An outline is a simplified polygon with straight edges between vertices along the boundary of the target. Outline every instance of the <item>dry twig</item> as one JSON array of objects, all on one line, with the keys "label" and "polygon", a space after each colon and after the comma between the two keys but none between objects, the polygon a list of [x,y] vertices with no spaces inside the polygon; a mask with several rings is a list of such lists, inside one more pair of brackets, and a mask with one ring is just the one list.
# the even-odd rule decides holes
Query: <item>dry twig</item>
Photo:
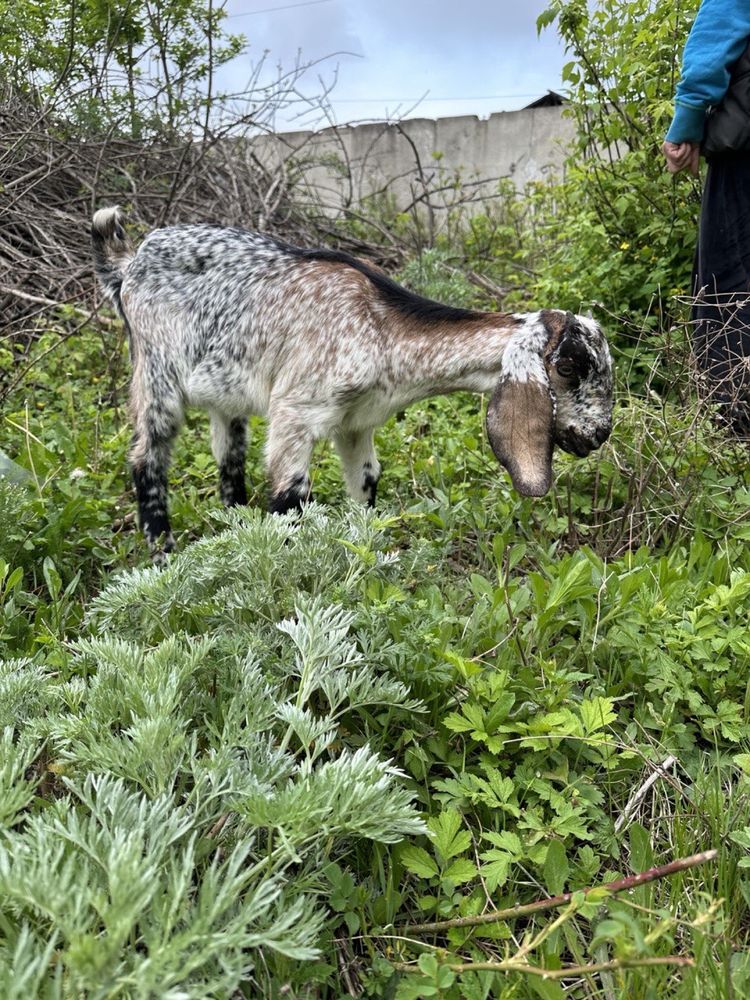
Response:
[{"label": "dry twig", "polygon": [[[571,891],[546,899],[540,899],[527,904],[520,904],[489,913],[421,924],[408,924],[397,928],[397,933],[405,935],[439,933],[454,928],[469,928],[530,915],[535,913],[568,905],[576,894]],[[717,850],[712,849],[659,866],[654,867],[646,871],[611,882],[599,887],[590,887],[579,891],[586,896],[597,890],[606,890],[607,894],[616,894],[714,860],[717,856]]]}]

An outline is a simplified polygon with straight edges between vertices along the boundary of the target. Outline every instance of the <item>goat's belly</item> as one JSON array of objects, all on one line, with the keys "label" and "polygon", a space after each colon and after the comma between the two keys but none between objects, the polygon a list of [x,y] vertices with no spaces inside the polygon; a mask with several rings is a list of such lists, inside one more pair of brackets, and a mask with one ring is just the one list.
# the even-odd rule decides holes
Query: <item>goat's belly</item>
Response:
[{"label": "goat's belly", "polygon": [[365,430],[382,425],[399,407],[390,394],[386,393],[381,390],[374,390],[363,394],[347,408],[343,422],[348,429],[355,430]]},{"label": "goat's belly", "polygon": [[218,366],[203,364],[196,367],[187,379],[186,394],[188,405],[206,409],[215,409],[229,416],[238,416],[248,414],[263,414],[267,412],[270,389],[261,377],[240,369],[229,370]]}]

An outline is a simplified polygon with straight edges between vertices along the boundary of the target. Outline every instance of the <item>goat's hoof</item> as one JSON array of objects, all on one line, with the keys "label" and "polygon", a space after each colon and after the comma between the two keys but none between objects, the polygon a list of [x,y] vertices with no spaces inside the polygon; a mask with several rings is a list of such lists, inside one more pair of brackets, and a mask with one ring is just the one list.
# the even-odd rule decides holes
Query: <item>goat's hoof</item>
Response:
[{"label": "goat's hoof", "polygon": [[157,542],[151,543],[150,550],[152,565],[159,568],[163,568],[167,565],[169,558],[176,550],[176,544],[172,533],[166,536],[161,544]]}]

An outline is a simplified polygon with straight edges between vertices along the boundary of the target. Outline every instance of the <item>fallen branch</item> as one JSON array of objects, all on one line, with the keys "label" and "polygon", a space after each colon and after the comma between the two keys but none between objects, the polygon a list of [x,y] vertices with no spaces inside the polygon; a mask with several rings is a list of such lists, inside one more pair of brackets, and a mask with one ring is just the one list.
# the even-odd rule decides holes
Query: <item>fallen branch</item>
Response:
[{"label": "fallen branch", "polygon": [[[446,963],[445,967],[458,974],[477,971],[501,972],[505,973],[516,972],[537,976],[549,980],[557,980],[633,968],[643,968],[663,966],[691,967],[695,964],[692,958],[677,955],[648,957],[637,959],[615,959],[610,961],[587,965],[568,966],[560,969],[547,969],[511,960],[504,962],[477,962],[454,964]],[[394,969],[399,972],[416,973],[421,971],[416,964],[400,963],[392,963]]]},{"label": "fallen branch", "polygon": [[[511,907],[484,914],[422,924],[409,924],[396,928],[397,933],[408,935],[431,933],[438,933],[454,928],[463,928],[479,926],[529,915],[541,911],[558,908],[569,904],[577,893],[567,892],[557,896]],[[716,849],[712,849],[656,867],[640,873],[607,883],[602,886],[586,888],[578,891],[586,896],[595,891],[605,890],[609,894],[614,894],[632,889],[649,882],[657,880],[714,860],[718,853]]]}]

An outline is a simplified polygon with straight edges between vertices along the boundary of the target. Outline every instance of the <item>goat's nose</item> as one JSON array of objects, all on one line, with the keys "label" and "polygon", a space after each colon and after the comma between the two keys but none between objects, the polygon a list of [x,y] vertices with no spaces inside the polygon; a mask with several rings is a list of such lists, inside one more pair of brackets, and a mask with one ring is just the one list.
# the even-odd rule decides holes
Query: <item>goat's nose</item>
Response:
[{"label": "goat's nose", "polygon": [[611,430],[611,424],[601,426],[596,430],[595,435],[596,440],[598,445],[602,444],[606,441],[610,434]]}]

